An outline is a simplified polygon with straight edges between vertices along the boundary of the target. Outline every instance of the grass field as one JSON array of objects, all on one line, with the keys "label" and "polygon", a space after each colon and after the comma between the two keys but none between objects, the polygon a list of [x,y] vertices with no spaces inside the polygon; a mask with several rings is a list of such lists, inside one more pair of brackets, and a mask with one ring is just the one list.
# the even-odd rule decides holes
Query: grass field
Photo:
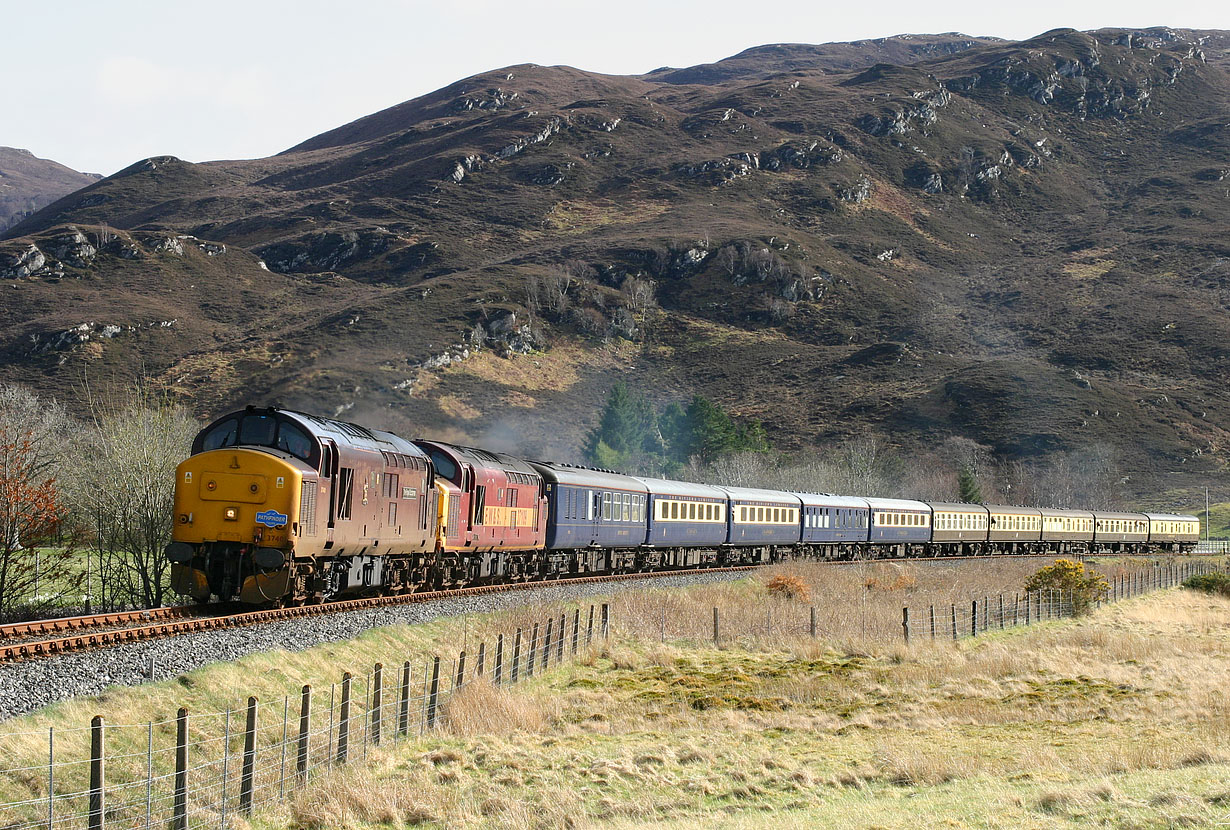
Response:
[{"label": "grass field", "polygon": [[1224,682],[1230,667],[1230,602],[1176,589],[1101,609],[1090,617],[937,646],[835,649],[829,644],[794,642],[771,648],[715,648],[640,640],[623,642],[512,693],[479,686],[447,708],[447,735],[378,754],[373,769],[349,769],[335,783],[308,792],[267,827],[394,827],[423,822],[452,826],[589,826],[762,827],[1215,827],[1230,822],[1230,700]]},{"label": "grass field", "polygon": [[[1213,827],[1230,820],[1230,698],[1224,684],[1230,665],[1230,601],[1174,589],[1101,608],[1091,616],[907,649],[899,643],[899,608],[1018,590],[1023,577],[1042,563],[1006,562],[793,568],[812,592],[807,603],[772,599],[764,587],[773,570],[739,582],[684,590],[628,592],[611,598],[614,631],[609,644],[511,691],[476,683],[444,708],[444,729],[420,739],[369,751],[368,760],[337,771],[251,823],[262,828],[404,827],[410,825],[536,827],[636,826],[727,827]],[[359,639],[292,654],[274,652],[202,669],[170,681],[67,703],[0,726],[8,760],[38,762],[40,730],[83,725],[96,712],[112,723],[163,719],[181,704],[201,712],[239,706],[247,693],[275,701],[304,683],[331,684],[344,669],[362,673],[373,661],[433,652],[446,655],[476,640],[547,615],[543,610],[523,609],[489,617],[377,629]],[[821,608],[819,639],[799,635],[808,604]],[[706,641],[715,605],[727,630],[721,649]],[[80,756],[85,735],[64,734],[63,757]],[[20,782],[0,782],[4,797],[17,793]],[[1102,562],[1110,573],[1139,563]],[[5,736],[27,730],[29,742]]]}]

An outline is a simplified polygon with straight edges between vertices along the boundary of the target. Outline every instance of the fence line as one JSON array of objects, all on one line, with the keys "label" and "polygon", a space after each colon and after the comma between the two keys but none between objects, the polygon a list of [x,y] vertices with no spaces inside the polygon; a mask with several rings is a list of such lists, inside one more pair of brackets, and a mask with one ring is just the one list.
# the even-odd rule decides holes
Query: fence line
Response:
[{"label": "fence line", "polygon": [[956,639],[1043,621],[1073,616],[1085,609],[1178,585],[1191,576],[1210,572],[1213,568],[1207,561],[1157,564],[1147,569],[1120,575],[1109,580],[1106,597],[1084,600],[1068,591],[1047,590],[1013,594],[1010,598],[1002,594],[972,599],[967,608],[952,604],[948,609],[940,608],[941,619],[947,614],[948,624],[937,629],[935,621],[936,606],[930,605],[920,611],[907,606],[902,608],[902,638],[906,644],[923,639]]},{"label": "fence line", "polygon": [[[28,788],[31,797],[0,803],[0,825],[9,830],[55,830],[59,828],[169,828],[173,830],[226,829],[231,818],[247,816],[305,786],[336,767],[367,754],[367,748],[422,734],[436,727],[451,697],[477,681],[507,687],[565,662],[594,640],[595,605],[589,607],[589,629],[582,630],[581,608],[574,609],[569,629],[567,615],[553,616],[523,640],[518,628],[509,671],[506,635],[499,633],[489,667],[487,643],[480,642],[476,661],[465,651],[446,662],[436,655],[426,661],[419,679],[410,659],[395,667],[376,663],[368,673],[344,673],[340,683],[326,688],[303,685],[297,698],[263,701],[250,696],[240,710],[194,714],[181,707],[173,718],[141,724],[108,725],[98,716],[85,728],[47,730],[47,764],[0,769],[0,785]],[[89,749],[86,759],[66,756],[64,734],[87,733]],[[603,602],[599,638],[609,635],[610,610]]]}]

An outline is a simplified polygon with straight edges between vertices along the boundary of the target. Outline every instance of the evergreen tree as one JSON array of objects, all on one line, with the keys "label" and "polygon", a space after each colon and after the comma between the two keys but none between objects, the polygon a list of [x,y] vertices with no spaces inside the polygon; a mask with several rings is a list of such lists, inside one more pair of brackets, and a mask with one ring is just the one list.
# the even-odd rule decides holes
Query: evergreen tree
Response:
[{"label": "evergreen tree", "polygon": [[983,499],[980,485],[974,472],[969,466],[964,466],[959,470],[958,477],[959,495],[960,501],[968,503],[980,503]]},{"label": "evergreen tree", "polygon": [[645,452],[653,452],[657,444],[657,427],[653,409],[644,398],[631,392],[624,383],[618,383],[613,387],[598,425],[589,436],[584,451],[587,462],[598,467],[623,470],[631,465]]}]

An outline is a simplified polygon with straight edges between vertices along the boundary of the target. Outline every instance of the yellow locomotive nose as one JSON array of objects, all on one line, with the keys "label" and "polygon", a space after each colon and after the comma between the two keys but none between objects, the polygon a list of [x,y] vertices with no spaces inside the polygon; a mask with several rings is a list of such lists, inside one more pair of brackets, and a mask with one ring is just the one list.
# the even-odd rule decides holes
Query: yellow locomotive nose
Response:
[{"label": "yellow locomotive nose", "polygon": [[302,475],[294,466],[271,454],[248,449],[236,448],[203,452],[186,459],[177,469],[173,539],[166,552],[172,563],[172,588],[202,601],[211,595],[240,590],[245,576],[241,561],[258,561],[263,568],[292,560],[294,526],[298,517]]}]

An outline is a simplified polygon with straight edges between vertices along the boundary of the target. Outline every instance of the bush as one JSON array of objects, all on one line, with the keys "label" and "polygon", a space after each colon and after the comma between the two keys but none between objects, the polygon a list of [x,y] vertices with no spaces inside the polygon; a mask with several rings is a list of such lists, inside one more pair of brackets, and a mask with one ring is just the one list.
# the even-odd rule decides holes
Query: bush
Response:
[{"label": "bush", "polygon": [[1205,574],[1194,575],[1185,579],[1182,585],[1186,588],[1226,597],[1230,597],[1230,574],[1223,572],[1213,572]]},{"label": "bush", "polygon": [[770,595],[774,597],[805,602],[810,601],[810,590],[806,582],[798,575],[791,573],[782,573],[772,577],[764,584]]},{"label": "bush", "polygon": [[1074,614],[1083,614],[1089,611],[1097,600],[1105,599],[1109,591],[1109,585],[1104,575],[1087,567],[1082,563],[1066,559],[1058,559],[1053,563],[1040,569],[1027,580],[1024,587],[1027,592],[1054,590],[1066,596],[1070,597]]}]

